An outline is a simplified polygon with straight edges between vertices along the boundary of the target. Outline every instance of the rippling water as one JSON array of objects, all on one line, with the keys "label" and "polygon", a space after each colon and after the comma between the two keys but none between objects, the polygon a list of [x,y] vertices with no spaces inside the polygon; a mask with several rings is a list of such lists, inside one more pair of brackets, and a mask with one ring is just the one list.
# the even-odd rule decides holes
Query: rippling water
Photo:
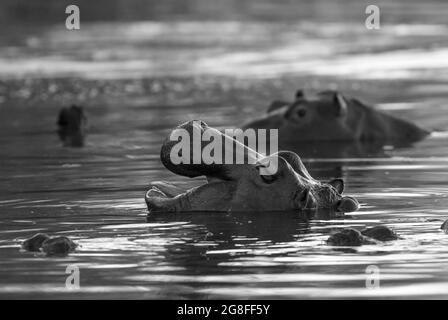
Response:
[{"label": "rippling water", "polygon": [[[0,297],[15,298],[241,298],[448,298],[448,236],[440,230],[440,225],[448,216],[448,113],[448,57],[447,24],[438,18],[448,8],[444,2],[432,1],[424,8],[413,2],[386,14],[381,31],[369,31],[353,17],[332,21],[264,19],[221,19],[214,22],[183,18],[175,21],[84,23],[80,32],[66,32],[58,25],[35,28],[12,42],[3,31],[0,61]],[[175,176],[162,167],[158,155],[161,142],[172,127],[186,120],[200,118],[217,127],[237,126],[250,117],[263,112],[272,98],[288,98],[299,86],[311,92],[328,88],[338,89],[374,104],[379,108],[437,130],[433,136],[411,147],[396,149],[388,147],[362,157],[344,156],[337,147],[324,157],[304,155],[313,175],[322,179],[341,177],[346,180],[346,192],[358,198],[362,205],[360,211],[343,216],[332,216],[327,213],[287,213],[162,215],[148,218],[143,196],[150,180],[166,180],[188,186],[200,184],[200,179],[190,180]],[[339,228],[373,226],[379,224],[392,226],[403,238],[393,242],[341,251],[324,245],[328,235]],[[84,104],[90,123],[85,148],[63,148],[54,129],[59,107],[73,102]],[[20,241],[38,232],[70,236],[80,244],[79,251],[64,258],[49,258],[20,250]],[[78,292],[65,289],[66,268],[71,263],[80,267],[81,287]],[[366,268],[369,264],[380,267],[380,289],[366,289]]]}]

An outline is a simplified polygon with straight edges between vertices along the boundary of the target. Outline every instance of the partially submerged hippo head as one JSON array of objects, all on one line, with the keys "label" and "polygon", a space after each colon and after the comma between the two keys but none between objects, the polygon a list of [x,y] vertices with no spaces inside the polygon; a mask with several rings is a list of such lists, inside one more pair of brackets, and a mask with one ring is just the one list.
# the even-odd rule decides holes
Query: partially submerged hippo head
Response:
[{"label": "partially submerged hippo head", "polygon": [[73,105],[69,108],[63,108],[59,113],[57,122],[58,128],[58,133],[61,140],[65,146],[78,147],[82,147],[84,144],[85,132],[85,128],[87,120],[83,110],[83,107],[75,105]]},{"label": "partially submerged hippo head", "polygon": [[22,248],[25,250],[35,252],[43,252],[49,256],[63,256],[69,253],[74,251],[79,245],[77,244],[67,237],[63,236],[51,237],[43,233],[39,233],[26,240],[22,244]]},{"label": "partially submerged hippo head", "polygon": [[390,143],[399,142],[414,142],[422,139],[430,133],[409,122],[376,110],[355,99],[348,98],[336,91],[325,91],[318,93],[314,99],[307,99],[300,90],[296,93],[295,102],[273,101],[266,114],[244,125],[243,128],[267,129],[279,129],[279,142],[304,141],[364,141],[369,142],[378,141]]},{"label": "partially submerged hippo head", "polygon": [[[328,183],[322,183],[312,178],[303,164],[299,156],[292,152],[284,151],[265,157],[244,146],[241,150],[247,158],[255,155],[258,159],[255,163],[233,164],[174,164],[170,156],[175,144],[167,138],[162,147],[161,154],[162,163],[172,172],[189,177],[206,176],[208,181],[203,185],[185,191],[165,183],[155,183],[146,194],[145,199],[150,212],[212,211],[276,211],[327,208],[337,211],[348,212],[357,210],[359,205],[354,198],[341,196],[344,186],[343,180],[336,179]],[[199,130],[203,131],[210,128],[203,122],[194,122],[190,121],[178,127],[191,132],[194,126],[199,126]],[[266,174],[265,170],[274,159],[278,165],[274,173]],[[223,134],[219,133],[224,140],[233,139]]]}]

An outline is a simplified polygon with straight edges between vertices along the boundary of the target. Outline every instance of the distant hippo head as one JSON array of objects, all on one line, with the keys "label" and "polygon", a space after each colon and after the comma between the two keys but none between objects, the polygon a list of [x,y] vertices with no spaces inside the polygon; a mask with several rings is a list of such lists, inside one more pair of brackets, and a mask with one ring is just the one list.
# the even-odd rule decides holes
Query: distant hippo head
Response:
[{"label": "distant hippo head", "polygon": [[399,119],[374,109],[355,99],[347,98],[337,91],[325,91],[318,93],[316,98],[308,99],[303,95],[302,91],[297,91],[294,102],[274,101],[269,108],[267,114],[244,125],[243,128],[271,129],[275,128],[279,130],[279,142],[300,141],[381,141],[387,142],[406,141],[412,142],[420,140],[426,136],[428,132],[407,121]]},{"label": "distant hippo head", "polygon": [[[169,156],[173,146],[172,140],[167,140],[162,147],[161,156],[162,163],[172,172],[189,177],[206,176],[208,182],[198,187],[186,190],[164,183],[154,183],[151,188],[146,194],[145,199],[150,212],[165,211],[173,212],[190,211],[276,211],[327,208],[337,211],[350,212],[358,209],[358,203],[354,198],[341,196],[345,184],[339,178],[328,183],[322,183],[312,178],[306,169],[301,160],[294,152],[282,151],[267,157],[259,156],[257,163],[233,164],[173,164]],[[263,169],[268,167],[270,162],[276,160],[277,168],[274,174],[267,174]],[[243,152],[250,157],[255,151],[244,146]],[[193,122],[188,122],[180,127],[191,129]],[[205,123],[201,122],[201,130],[209,128]],[[223,139],[232,139],[222,133]]]},{"label": "distant hippo head", "polygon": [[65,146],[78,147],[82,147],[84,144],[85,132],[85,128],[87,120],[83,110],[83,107],[75,105],[73,105],[69,108],[63,108],[59,113],[57,122],[58,128],[58,133],[61,140]]}]

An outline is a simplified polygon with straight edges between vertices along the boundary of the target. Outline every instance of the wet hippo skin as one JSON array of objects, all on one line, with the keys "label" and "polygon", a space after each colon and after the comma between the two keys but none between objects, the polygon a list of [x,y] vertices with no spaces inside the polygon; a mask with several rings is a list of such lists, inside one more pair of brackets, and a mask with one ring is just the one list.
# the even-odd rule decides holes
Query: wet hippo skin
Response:
[{"label": "wet hippo skin", "polygon": [[295,102],[273,101],[266,114],[244,124],[242,128],[267,129],[279,129],[279,142],[280,146],[293,142],[342,141],[359,141],[365,143],[377,142],[395,144],[402,144],[416,142],[426,137],[430,132],[408,121],[400,119],[377,110],[356,99],[346,97],[337,91],[325,91],[318,93],[316,98],[307,99],[300,90],[296,93]]},{"label": "wet hippo skin", "polygon": [[[170,152],[175,144],[168,138],[163,144],[161,151],[161,160],[165,167],[176,174],[191,177],[205,176],[208,182],[198,187],[187,190],[162,182],[154,182],[145,196],[146,203],[150,212],[218,211],[277,211],[327,208],[344,212],[356,211],[359,205],[355,198],[342,196],[344,185],[342,180],[336,179],[326,183],[320,182],[311,177],[298,155],[288,151],[281,151],[267,157],[262,156],[246,146],[242,149],[245,158],[255,156],[259,159],[256,163],[234,164],[175,164],[171,161]],[[200,126],[196,129],[204,131],[211,128],[201,121],[191,121],[178,126],[190,132],[194,126]],[[278,164],[275,174],[265,175],[261,169],[275,158]],[[233,139],[228,136],[220,133],[223,139]]]}]

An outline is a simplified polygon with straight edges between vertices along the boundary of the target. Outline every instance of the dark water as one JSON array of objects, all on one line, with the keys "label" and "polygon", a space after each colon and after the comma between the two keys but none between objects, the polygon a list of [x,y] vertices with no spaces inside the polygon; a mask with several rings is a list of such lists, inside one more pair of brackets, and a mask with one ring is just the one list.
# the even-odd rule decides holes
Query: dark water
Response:
[{"label": "dark water", "polygon": [[[279,6],[250,1],[241,8],[227,0],[221,11],[200,1],[187,1],[192,6],[175,11],[161,7],[152,21],[115,20],[82,22],[80,31],[67,32],[62,24],[22,23],[22,14],[0,33],[0,292],[2,298],[308,298],[448,298],[448,236],[438,228],[448,216],[448,134],[448,72],[447,5],[442,1],[384,3],[382,29],[373,32],[364,28],[363,3],[342,1],[339,7],[323,0],[314,5],[285,1]],[[162,140],[174,125],[197,117],[216,127],[234,127],[264,110],[272,98],[288,98],[299,86],[311,93],[328,88],[339,89],[390,112],[441,132],[411,147],[399,149],[386,148],[368,157],[340,157],[339,153],[305,159],[314,176],[324,179],[343,177],[346,182],[346,192],[358,198],[363,206],[358,212],[338,217],[319,214],[203,214],[157,216],[148,221],[143,196],[150,181],[166,180],[188,186],[200,184],[200,179],[188,180],[166,172],[157,158]],[[380,245],[363,246],[350,252],[336,251],[323,242],[337,228],[373,226],[381,223],[394,228],[404,239]],[[84,104],[90,122],[85,148],[65,148],[58,139],[55,126],[58,108],[74,102]],[[20,251],[20,241],[38,232],[70,236],[81,245],[78,251],[65,258],[50,258]],[[79,291],[66,290],[66,267],[72,263],[80,268],[81,286]],[[380,267],[380,289],[366,289],[366,266]],[[133,10],[127,15],[140,18]]]}]

